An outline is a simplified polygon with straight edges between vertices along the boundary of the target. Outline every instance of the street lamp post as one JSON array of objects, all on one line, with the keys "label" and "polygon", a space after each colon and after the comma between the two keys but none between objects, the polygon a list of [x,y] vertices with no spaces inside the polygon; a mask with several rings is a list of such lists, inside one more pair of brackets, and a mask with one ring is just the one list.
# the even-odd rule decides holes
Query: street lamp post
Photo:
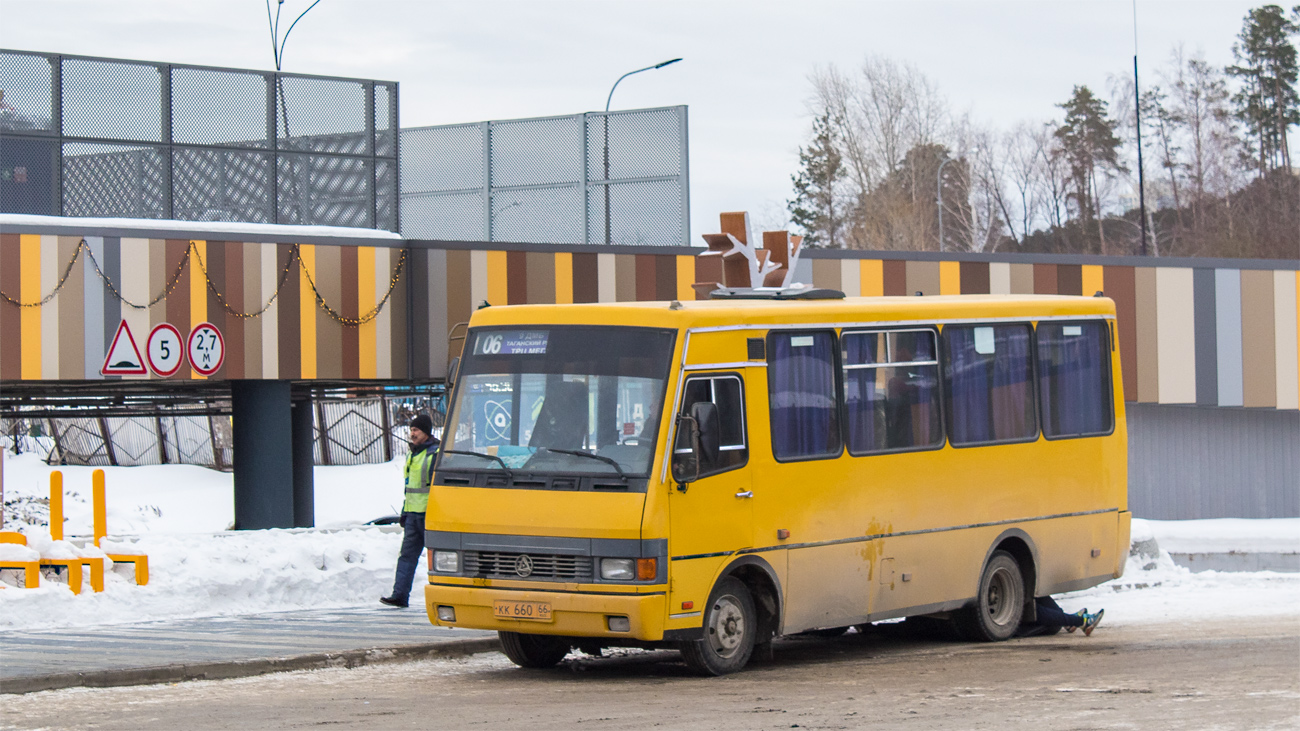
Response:
[{"label": "street lamp post", "polygon": [[603,156],[604,186],[604,215],[605,241],[607,245],[612,243],[610,207],[609,156],[609,111],[613,93],[621,81],[629,76],[646,71],[662,68],[682,60],[682,58],[676,58],[626,73],[614,83],[608,96],[603,122],[604,134]]}]

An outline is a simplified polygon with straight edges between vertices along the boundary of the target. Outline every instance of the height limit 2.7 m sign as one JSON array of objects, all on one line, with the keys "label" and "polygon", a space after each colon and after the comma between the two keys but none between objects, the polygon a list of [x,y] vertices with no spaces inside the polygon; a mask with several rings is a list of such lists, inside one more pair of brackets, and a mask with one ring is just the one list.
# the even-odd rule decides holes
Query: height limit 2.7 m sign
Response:
[{"label": "height limit 2.7 m sign", "polygon": [[188,340],[187,353],[191,366],[195,372],[203,376],[213,376],[221,367],[224,360],[224,340],[219,330],[212,324],[205,322],[195,326],[191,332]]}]

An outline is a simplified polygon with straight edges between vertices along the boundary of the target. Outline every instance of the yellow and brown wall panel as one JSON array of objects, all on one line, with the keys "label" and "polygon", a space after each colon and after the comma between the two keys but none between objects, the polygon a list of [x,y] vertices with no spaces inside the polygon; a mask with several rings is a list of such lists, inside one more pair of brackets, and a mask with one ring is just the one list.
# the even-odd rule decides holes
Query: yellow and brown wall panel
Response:
[{"label": "yellow and brown wall panel", "polygon": [[[152,326],[169,321],[185,334],[200,321],[212,322],[223,332],[227,355],[217,379],[423,380],[440,378],[462,343],[447,337],[481,305],[639,301],[696,298],[692,283],[720,279],[719,260],[696,257],[701,249],[522,245],[409,241],[242,241],[214,233],[197,238],[178,238],[169,233],[111,236],[92,229],[82,233],[0,233],[0,292],[27,304],[53,293],[66,269],[69,275],[56,295],[39,308],[0,303],[0,380],[95,380],[119,322],[127,320],[141,349]],[[1005,255],[809,251],[800,260],[794,280],[865,296],[1023,293],[1089,295],[1101,290],[1115,301],[1125,399],[1141,402],[1286,409],[1300,409],[1300,269],[1295,262]],[[67,270],[83,238],[100,271],[83,252]],[[197,378],[187,365],[173,379]],[[173,288],[154,305],[138,309],[164,292]]]}]

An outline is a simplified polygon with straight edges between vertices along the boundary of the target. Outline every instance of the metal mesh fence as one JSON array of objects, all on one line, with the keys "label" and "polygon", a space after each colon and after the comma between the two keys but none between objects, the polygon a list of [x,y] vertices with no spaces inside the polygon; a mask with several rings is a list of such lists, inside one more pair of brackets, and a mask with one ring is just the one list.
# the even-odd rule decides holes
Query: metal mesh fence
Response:
[{"label": "metal mesh fence", "polygon": [[396,229],[400,211],[397,138],[398,90],[396,83],[0,50],[0,171],[0,211],[31,214],[310,224]]},{"label": "metal mesh fence", "polygon": [[[8,439],[8,448],[40,452],[50,464],[131,466],[169,464],[194,464],[227,471],[233,464],[232,422],[228,416],[169,414],[139,416],[28,418],[15,415],[0,419],[0,435]],[[408,424],[419,412],[432,416],[437,434],[443,423],[444,404],[441,395],[396,397],[320,399],[313,402],[314,454],[317,465],[353,465],[383,462],[403,457],[408,450]]]},{"label": "metal mesh fence", "polygon": [[403,129],[400,134],[401,223],[404,236],[426,239],[570,244],[689,245],[689,197],[686,106],[650,109]]}]

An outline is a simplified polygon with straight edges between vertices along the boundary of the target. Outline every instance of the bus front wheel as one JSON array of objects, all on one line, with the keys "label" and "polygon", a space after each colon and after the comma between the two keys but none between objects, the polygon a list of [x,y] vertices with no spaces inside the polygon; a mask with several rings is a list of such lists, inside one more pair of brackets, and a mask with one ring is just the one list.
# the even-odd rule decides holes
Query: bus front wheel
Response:
[{"label": "bus front wheel", "polygon": [[565,638],[500,631],[499,636],[504,654],[519,667],[537,669],[551,668],[560,662],[569,652],[570,642]]},{"label": "bus front wheel", "polygon": [[958,617],[959,628],[968,639],[976,641],[1001,641],[1010,638],[1018,628],[1023,614],[1025,598],[1022,573],[1018,563],[1012,555],[1000,549],[992,554],[981,575],[977,596],[974,604],[963,611]]},{"label": "bus front wheel", "polygon": [[704,616],[704,635],[702,639],[686,643],[680,648],[688,666],[699,674],[717,676],[739,671],[746,665],[754,649],[757,632],[757,615],[752,597],[747,587],[735,577],[724,577],[713,589]]}]

